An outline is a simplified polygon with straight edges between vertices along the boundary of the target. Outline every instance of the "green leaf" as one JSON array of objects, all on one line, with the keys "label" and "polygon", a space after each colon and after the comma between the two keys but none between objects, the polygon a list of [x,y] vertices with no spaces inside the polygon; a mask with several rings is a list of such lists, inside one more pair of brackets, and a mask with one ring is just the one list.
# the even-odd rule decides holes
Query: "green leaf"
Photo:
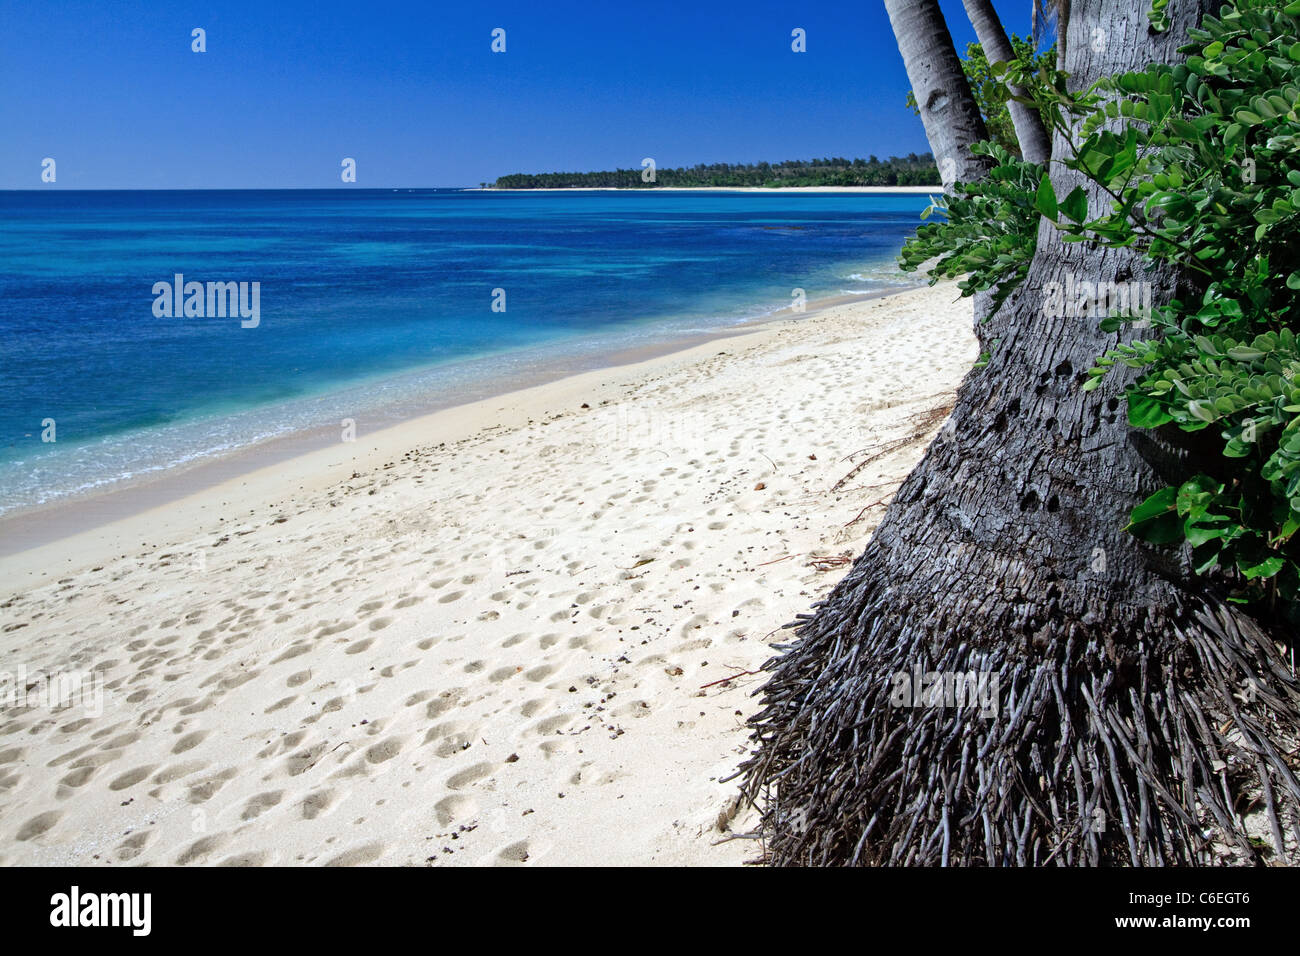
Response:
[{"label": "green leaf", "polygon": [[1175,510],[1177,490],[1171,486],[1157,492],[1141,504],[1132,510],[1127,530],[1140,539],[1153,544],[1168,544],[1183,540],[1184,535],[1183,526]]},{"label": "green leaf", "polygon": [[1253,361],[1263,357],[1266,353],[1258,349],[1246,346],[1236,346],[1227,350],[1227,355],[1236,361],[1243,362]]},{"label": "green leaf", "polygon": [[1193,548],[1198,548],[1211,541],[1221,540],[1228,536],[1232,526],[1225,521],[1210,523],[1188,521],[1185,525],[1184,530],[1186,539]]},{"label": "green leaf", "polygon": [[1282,570],[1285,561],[1283,557],[1275,555],[1263,558],[1249,558],[1244,555],[1238,557],[1237,565],[1239,569],[1248,580],[1263,577],[1272,577]]},{"label": "green leaf", "polygon": [[1076,186],[1060,204],[1060,211],[1074,221],[1081,224],[1086,220],[1088,212],[1087,194],[1082,187]]},{"label": "green leaf", "polygon": [[1221,546],[1216,544],[1205,546],[1193,547],[1193,570],[1198,574],[1207,574],[1218,565]]},{"label": "green leaf", "polygon": [[1199,474],[1186,481],[1176,491],[1176,507],[1180,516],[1197,519],[1205,515],[1207,506],[1222,489],[1222,485],[1204,474]]},{"label": "green leaf", "polygon": [[1173,420],[1163,404],[1150,396],[1137,392],[1131,392],[1128,396],[1128,420],[1130,425],[1137,428],[1150,429],[1156,428]]},{"label": "green leaf", "polygon": [[1058,206],[1055,193],[1049,176],[1045,175],[1041,179],[1036,196],[1036,207],[1042,215],[1051,220],[1056,221],[1058,212]]}]

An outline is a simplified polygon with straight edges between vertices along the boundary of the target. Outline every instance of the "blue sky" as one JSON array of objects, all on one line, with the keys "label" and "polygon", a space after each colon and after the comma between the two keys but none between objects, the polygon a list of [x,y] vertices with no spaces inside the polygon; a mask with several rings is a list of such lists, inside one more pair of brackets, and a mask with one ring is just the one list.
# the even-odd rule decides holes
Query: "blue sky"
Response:
[{"label": "blue sky", "polygon": [[[60,188],[252,188],[340,186],[341,158],[356,158],[358,187],[475,185],[506,173],[632,168],[649,155],[660,167],[831,156],[881,156],[928,151],[919,119],[902,105],[909,86],[882,4],[875,0],[829,4],[752,2],[736,3],[471,3],[263,0],[255,3],[5,2],[0,45],[0,188],[40,187],[40,160],[53,156]],[[1007,30],[1028,33],[1030,1],[996,3]],[[974,37],[959,1],[941,3],[960,51]],[[807,53],[792,53],[790,34],[796,26],[807,31]],[[193,27],[206,29],[207,53],[190,51]],[[491,30],[506,29],[506,53],[491,53]]]}]

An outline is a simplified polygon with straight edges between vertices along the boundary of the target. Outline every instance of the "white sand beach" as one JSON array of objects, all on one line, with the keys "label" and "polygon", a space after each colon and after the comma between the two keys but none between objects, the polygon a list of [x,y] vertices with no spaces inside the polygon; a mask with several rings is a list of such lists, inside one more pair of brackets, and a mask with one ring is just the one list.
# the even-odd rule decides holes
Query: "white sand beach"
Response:
[{"label": "white sand beach", "polygon": [[639,187],[532,187],[524,189],[508,189],[493,187],[470,188],[466,191],[525,192],[595,192],[618,191],[641,192],[649,190],[664,192],[698,192],[702,191],[776,193],[825,193],[844,194],[863,193],[911,195],[940,194],[944,191],[941,185],[922,186],[817,186],[795,187],[731,187],[713,186],[691,187],[669,186]]},{"label": "white sand beach", "polygon": [[[843,305],[630,366],[605,369],[435,414],[231,480],[158,508],[0,559],[0,669],[38,687],[40,675],[102,675],[100,706],[0,706],[0,864],[605,864],[737,865],[760,855],[754,840],[728,838],[753,826],[728,778],[745,755],[759,667],[790,634],[777,629],[831,589],[870,535],[891,495],[934,436],[977,354],[970,303],[948,284]],[[835,492],[857,461],[890,448]]]}]

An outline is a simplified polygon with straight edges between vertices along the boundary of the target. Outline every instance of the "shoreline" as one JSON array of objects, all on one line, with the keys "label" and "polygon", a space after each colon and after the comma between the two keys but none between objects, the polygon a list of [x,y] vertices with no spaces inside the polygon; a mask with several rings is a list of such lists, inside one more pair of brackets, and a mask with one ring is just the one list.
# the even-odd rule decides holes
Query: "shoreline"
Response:
[{"label": "shoreline", "polygon": [[762,685],[761,667],[789,637],[780,627],[828,593],[861,551],[899,485],[937,435],[978,352],[971,305],[950,281],[877,299],[858,300],[631,365],[595,371],[439,413],[199,492],[170,505],[0,561],[0,668],[38,687],[40,676],[85,679],[66,711],[30,700],[8,706],[1,734],[0,865],[743,865],[760,851],[741,836],[755,825],[731,778],[750,750],[747,697]]},{"label": "shoreline", "polygon": [[666,191],[844,192],[915,193],[942,191],[942,185],[922,186],[819,186],[797,187],[732,187],[712,186],[690,187],[661,186],[649,187],[552,187],[518,188],[471,186],[366,186],[358,188],[343,186],[297,186],[248,188],[242,187],[155,187],[133,186],[71,187],[46,184],[39,186],[20,186],[0,187],[0,192],[265,192],[292,191],[378,191],[382,192],[423,191],[514,192],[619,191],[639,192]]},{"label": "shoreline", "polygon": [[[0,516],[0,568],[6,559],[54,544],[62,539],[134,517],[279,465],[294,469],[293,460],[327,451],[340,445],[338,426],[331,424],[296,430],[250,443],[232,451],[129,478],[111,480],[104,487],[73,492],[36,505],[14,509]],[[390,431],[438,414],[485,403],[586,374],[607,372],[688,351],[693,348],[758,331],[772,323],[799,322],[836,306],[892,296],[916,288],[920,285],[853,295],[836,295],[808,301],[805,313],[797,314],[787,307],[692,336],[679,336],[648,345],[585,356],[560,356],[545,363],[523,382],[510,378],[493,378],[479,383],[483,393],[468,401],[431,400],[416,414],[395,413],[395,417],[367,434],[357,436],[360,444],[368,437],[382,443]],[[415,368],[400,375],[420,374]],[[575,367],[594,360],[592,367]]]},{"label": "shoreline", "polygon": [[797,187],[733,187],[711,186],[688,187],[670,186],[636,187],[540,187],[518,188],[486,187],[470,188],[466,191],[511,193],[558,192],[627,192],[631,193],[648,192],[746,192],[779,193],[874,193],[907,195],[943,193],[943,185],[936,184],[929,186],[819,186]]}]

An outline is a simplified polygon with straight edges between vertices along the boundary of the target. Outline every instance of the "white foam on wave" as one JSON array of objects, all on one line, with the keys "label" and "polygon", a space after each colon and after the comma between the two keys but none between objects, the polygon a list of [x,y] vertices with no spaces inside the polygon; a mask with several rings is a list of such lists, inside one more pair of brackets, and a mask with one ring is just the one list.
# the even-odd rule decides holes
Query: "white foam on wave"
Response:
[{"label": "white foam on wave", "polygon": [[[356,419],[359,429],[372,430],[447,405],[489,396],[511,377],[521,380],[560,366],[565,375],[576,369],[598,367],[604,358],[629,348],[651,346],[757,322],[790,309],[790,301],[780,299],[763,303],[722,305],[709,316],[653,318],[598,332],[586,332],[514,350],[487,355],[465,356],[433,366],[384,375],[273,404],[138,429],[75,444],[42,447],[41,452],[0,462],[0,514],[49,503],[220,458],[271,440],[323,427],[339,428],[344,417]],[[871,289],[840,290],[847,295],[876,294],[890,286],[909,284],[895,269],[892,283],[854,272],[853,279],[871,284]]]}]

